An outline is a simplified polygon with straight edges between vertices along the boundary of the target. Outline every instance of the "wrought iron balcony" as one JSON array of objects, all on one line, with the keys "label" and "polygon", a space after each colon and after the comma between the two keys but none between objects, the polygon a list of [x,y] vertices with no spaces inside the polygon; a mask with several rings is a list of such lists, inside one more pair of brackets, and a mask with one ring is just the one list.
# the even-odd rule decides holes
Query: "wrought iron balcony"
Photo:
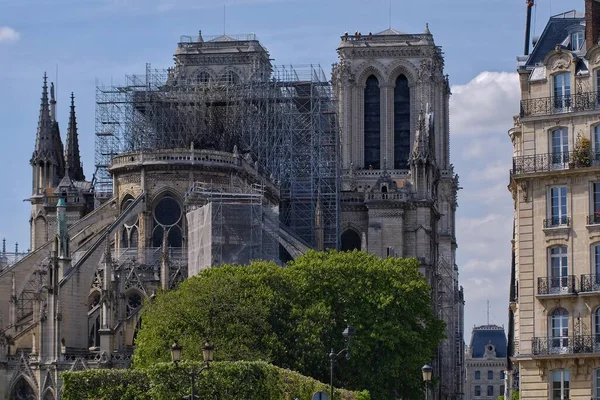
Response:
[{"label": "wrought iron balcony", "polygon": [[592,111],[600,108],[600,93],[592,92],[586,92],[563,96],[547,97],[524,100],[521,101],[520,108],[520,115],[522,118],[526,117],[541,116],[583,111]]},{"label": "wrought iron balcony", "polygon": [[576,335],[568,337],[534,337],[532,340],[532,355],[544,356],[545,355],[568,355],[591,354],[600,354],[600,334],[598,335]]},{"label": "wrought iron balcony", "polygon": [[513,163],[511,175],[529,173],[535,173],[557,171],[570,169],[600,166],[600,150],[590,150],[588,151],[577,150],[569,152],[547,153],[523,156],[513,157]]},{"label": "wrought iron balcony", "polygon": [[600,292],[600,275],[594,274],[587,274],[585,275],[581,275],[580,288],[580,292],[586,293],[595,292]]},{"label": "wrought iron balcony", "polygon": [[589,225],[593,225],[600,224],[600,211],[593,214],[588,215],[587,218],[587,224]]},{"label": "wrought iron balcony", "polygon": [[544,219],[543,224],[544,228],[568,227],[570,226],[570,217],[566,216],[562,215],[564,216],[559,216],[553,217],[546,219]]},{"label": "wrought iron balcony", "polygon": [[538,277],[538,295],[571,295],[577,293],[576,286],[576,277],[573,275],[567,275],[569,276],[555,277]]}]

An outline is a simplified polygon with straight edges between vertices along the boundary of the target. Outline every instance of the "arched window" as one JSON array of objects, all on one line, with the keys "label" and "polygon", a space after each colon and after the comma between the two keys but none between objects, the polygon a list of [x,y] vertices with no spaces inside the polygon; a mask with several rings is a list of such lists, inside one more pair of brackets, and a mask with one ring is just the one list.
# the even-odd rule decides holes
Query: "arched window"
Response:
[{"label": "arched window", "polygon": [[37,397],[34,390],[26,380],[25,378],[20,378],[14,387],[12,396],[9,398],[16,400],[35,400]]},{"label": "arched window", "polygon": [[155,224],[152,235],[152,247],[161,247],[163,243],[163,237],[166,233],[167,239],[167,243],[169,247],[183,247],[182,222],[183,216],[182,209],[178,202],[171,195],[167,194],[160,199],[156,204],[154,208],[154,220]]},{"label": "arched window", "polygon": [[234,72],[232,71],[228,71],[222,75],[220,79],[221,83],[231,85],[229,84],[234,84],[238,83],[239,79],[238,75]]},{"label": "arched window", "polygon": [[100,315],[99,315],[95,318],[94,322],[91,325],[89,329],[88,343],[88,347],[92,348],[101,346],[100,345],[100,336],[99,332],[100,328]]},{"label": "arched window", "polygon": [[55,400],[55,398],[53,392],[49,389],[48,388],[44,394],[43,399],[44,400]]},{"label": "arched window", "polygon": [[550,335],[551,349],[553,353],[561,353],[567,351],[569,344],[569,314],[564,308],[557,308],[552,313],[549,318]]},{"label": "arched window", "polygon": [[569,399],[570,383],[570,374],[569,370],[565,369],[552,371],[552,376],[551,399],[554,400],[565,400]]},{"label": "arched window", "polygon": [[136,291],[131,291],[127,296],[126,307],[127,317],[128,317],[134,314],[142,305],[142,295]]},{"label": "arched window", "polygon": [[210,81],[210,75],[209,73],[205,71],[202,71],[196,75],[194,83],[198,85],[208,84]]},{"label": "arched window", "polygon": [[380,143],[380,91],[378,79],[373,74],[367,78],[364,93],[364,167],[370,169],[380,169],[380,158],[381,154]]},{"label": "arched window", "polygon": [[356,249],[359,250],[361,249],[361,238],[359,233],[352,229],[348,229],[342,233],[341,238],[341,251],[351,251]]},{"label": "arched window", "polygon": [[[138,248],[138,228],[139,222],[138,216],[139,215],[135,214],[128,217],[123,224],[123,228],[121,232],[121,248],[127,249],[128,248]],[[124,212],[127,208],[134,200],[132,196],[126,196],[122,203],[121,212]]]},{"label": "arched window", "polygon": [[394,169],[408,169],[407,165],[410,152],[410,90],[406,76],[401,75],[396,78],[394,93]]}]

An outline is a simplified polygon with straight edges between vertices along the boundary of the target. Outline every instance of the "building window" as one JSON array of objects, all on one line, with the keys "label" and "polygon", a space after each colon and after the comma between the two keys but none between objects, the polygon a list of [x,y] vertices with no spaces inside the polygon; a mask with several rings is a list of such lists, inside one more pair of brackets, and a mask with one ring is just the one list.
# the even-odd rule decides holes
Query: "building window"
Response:
[{"label": "building window", "polygon": [[494,396],[494,387],[492,385],[488,385],[487,388],[487,396]]},{"label": "building window", "polygon": [[368,77],[364,91],[364,167],[370,169],[380,169],[380,91],[378,79],[372,75]]},{"label": "building window", "polygon": [[556,109],[568,109],[570,106],[570,96],[571,92],[570,83],[570,73],[567,72],[554,75],[554,105]]},{"label": "building window", "polygon": [[549,294],[569,293],[568,265],[567,250],[567,246],[556,246],[549,249]]},{"label": "building window", "polygon": [[546,224],[546,227],[552,227],[568,225],[567,204],[567,186],[556,186],[550,188],[550,200],[549,219]]},{"label": "building window", "polygon": [[581,31],[577,32],[573,32],[571,35],[571,49],[574,50],[579,50],[583,47],[584,39],[584,33]]},{"label": "building window", "polygon": [[505,379],[505,373],[504,371],[500,371],[500,379],[503,380]]},{"label": "building window", "polygon": [[595,394],[594,398],[596,399],[600,399],[600,369],[596,369],[594,373],[594,394]]},{"label": "building window", "polygon": [[481,379],[481,374],[479,370],[478,370],[476,371],[475,372],[475,380],[477,380]]},{"label": "building window", "polygon": [[410,90],[406,76],[401,75],[396,78],[394,93],[394,169],[408,169],[407,165],[410,152]]},{"label": "building window", "polygon": [[167,194],[160,199],[154,208],[154,226],[152,236],[152,247],[162,247],[166,234],[167,246],[172,247],[179,248],[183,246],[182,229],[183,214],[182,209],[177,200],[172,197],[171,195]]},{"label": "building window", "polygon": [[[594,340],[597,345],[600,344],[600,307],[598,307],[595,312],[594,315]],[[600,399],[600,396],[597,397]]]},{"label": "building window", "polygon": [[[592,210],[590,218],[588,222],[591,224],[596,224],[600,223],[600,183],[593,183],[592,188],[592,204],[591,206]],[[600,154],[599,152],[595,154]]]},{"label": "building window", "polygon": [[481,396],[481,387],[480,385],[476,385],[474,389],[474,395],[477,396]]},{"label": "building window", "polygon": [[239,79],[238,75],[234,72],[233,71],[229,71],[222,75],[220,79],[221,83],[228,85],[234,84],[238,83]]},{"label": "building window", "polygon": [[552,374],[552,389],[551,400],[565,400],[569,399],[569,387],[570,375],[569,370],[555,370]]},{"label": "building window", "polygon": [[552,313],[550,317],[551,339],[551,349],[553,353],[562,353],[567,350],[569,343],[569,331],[568,324],[569,314],[564,308],[557,308]]},{"label": "building window", "polygon": [[487,378],[488,380],[492,380],[493,378],[493,371],[489,370],[487,373]]},{"label": "building window", "polygon": [[505,386],[503,385],[500,386],[500,391],[499,396],[503,396],[505,391]]},{"label": "building window", "polygon": [[568,166],[569,158],[568,129],[564,128],[556,129],[550,132],[550,145],[551,161],[553,169],[563,169]]}]

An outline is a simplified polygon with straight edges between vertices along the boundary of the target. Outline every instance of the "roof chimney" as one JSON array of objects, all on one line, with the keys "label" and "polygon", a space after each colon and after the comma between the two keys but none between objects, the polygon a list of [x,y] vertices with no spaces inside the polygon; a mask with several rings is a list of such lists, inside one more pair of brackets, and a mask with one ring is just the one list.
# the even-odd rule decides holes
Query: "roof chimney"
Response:
[{"label": "roof chimney", "polygon": [[585,33],[586,47],[586,51],[590,49],[592,46],[597,45],[600,34],[600,0],[585,0],[585,13],[586,29]]}]

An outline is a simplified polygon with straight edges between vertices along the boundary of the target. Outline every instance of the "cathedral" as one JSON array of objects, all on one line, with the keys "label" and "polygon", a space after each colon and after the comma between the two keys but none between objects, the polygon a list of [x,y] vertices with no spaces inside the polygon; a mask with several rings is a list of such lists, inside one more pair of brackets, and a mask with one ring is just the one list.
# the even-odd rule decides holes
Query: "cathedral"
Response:
[{"label": "cathedral", "polygon": [[261,257],[282,264],[310,249],[363,250],[381,257],[417,257],[421,262],[421,270],[431,284],[434,311],[446,324],[445,337],[432,364],[439,383],[433,390],[434,399],[462,399],[464,375],[463,311],[464,299],[456,265],[455,216],[459,184],[449,157],[449,84],[442,54],[427,26],[422,34],[409,34],[390,29],[377,33],[342,35],[330,79],[316,65],[304,70],[272,65],[269,53],[254,35],[182,36],[174,55],[175,65],[163,71],[147,67],[145,75],[129,75],[124,85],[97,87],[95,174],[86,181],[80,157],[74,99],[71,95],[70,117],[64,146],[56,117],[54,89],[44,76],[37,134],[32,158],[31,229],[31,251],[22,257],[6,258],[5,252],[0,254],[0,396],[9,399],[61,399],[61,371],[97,368],[125,368],[131,363],[144,300],[205,269],[225,263],[242,264]]}]

